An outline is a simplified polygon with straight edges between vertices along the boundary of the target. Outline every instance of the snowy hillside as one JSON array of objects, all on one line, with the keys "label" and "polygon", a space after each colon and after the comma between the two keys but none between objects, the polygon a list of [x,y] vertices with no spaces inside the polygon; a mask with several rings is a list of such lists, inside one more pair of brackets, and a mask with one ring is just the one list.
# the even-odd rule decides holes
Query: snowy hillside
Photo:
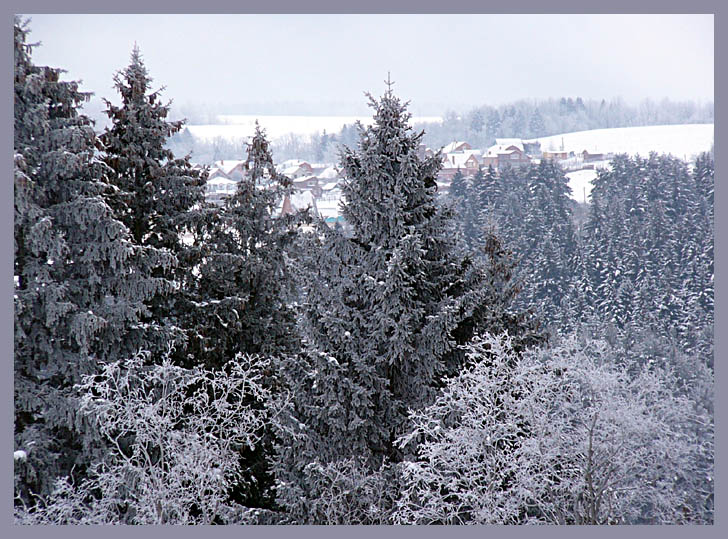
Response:
[{"label": "snowy hillside", "polygon": [[[310,135],[316,132],[322,133],[325,129],[328,133],[336,133],[345,125],[353,125],[358,119],[364,126],[373,122],[372,117],[340,116],[290,116],[220,115],[218,124],[196,125],[188,125],[187,127],[192,135],[197,138],[209,140],[219,137],[227,139],[242,139],[253,135],[256,119],[265,130],[269,140],[274,140],[290,133],[298,135]],[[441,117],[412,117],[412,124],[428,122],[442,122]]]},{"label": "snowy hillside", "polygon": [[586,150],[592,153],[619,153],[638,154],[646,156],[651,152],[666,153],[688,161],[694,155],[710,150],[713,143],[714,131],[714,124],[685,124],[677,125],[649,126],[592,130],[562,134],[538,138],[542,150],[559,149],[563,146],[563,150],[578,152]]},{"label": "snowy hillside", "polygon": [[[592,153],[626,153],[631,155],[638,154],[645,157],[651,152],[670,154],[681,159],[690,160],[697,155],[712,148],[714,137],[714,124],[686,124],[678,125],[648,126],[624,128],[602,129],[568,133],[538,138],[542,150],[550,150],[563,149],[570,152],[579,153],[586,150]],[[595,170],[579,170],[565,174],[569,179],[573,198],[580,202],[588,198],[592,186],[590,181],[597,176]]]}]

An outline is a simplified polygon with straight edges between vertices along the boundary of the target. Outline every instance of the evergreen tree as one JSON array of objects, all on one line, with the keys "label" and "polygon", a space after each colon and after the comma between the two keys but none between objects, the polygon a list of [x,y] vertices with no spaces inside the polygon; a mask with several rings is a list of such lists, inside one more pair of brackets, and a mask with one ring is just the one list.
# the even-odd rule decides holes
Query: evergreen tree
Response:
[{"label": "evergreen tree", "polygon": [[287,269],[285,252],[295,238],[295,216],[281,213],[281,206],[291,184],[290,180],[275,170],[268,143],[262,130],[256,124],[256,133],[249,144],[244,177],[239,181],[234,195],[227,198],[200,238],[201,248],[200,261],[188,286],[189,300],[185,309],[189,320],[186,324],[197,328],[190,338],[189,352],[195,361],[209,368],[219,368],[238,353],[273,355],[293,352],[296,348],[296,330],[292,312],[289,306],[293,295],[292,278]]},{"label": "evergreen tree", "polygon": [[708,365],[712,360],[712,306],[700,300],[712,295],[712,202],[696,183],[699,159],[694,174],[690,174],[685,163],[672,157],[653,154],[648,158],[617,156],[612,162],[611,170],[600,172],[594,184],[590,214],[585,229],[585,256],[596,294],[595,305],[599,314],[612,321],[621,329],[642,325],[651,326],[655,335],[670,341],[675,346],[688,353],[699,351]]},{"label": "evergreen tree", "polygon": [[451,183],[448,197],[454,211],[454,215],[457,225],[457,229],[464,241],[467,248],[471,250],[479,235],[477,219],[478,211],[478,201],[474,196],[473,179],[464,177],[460,169],[458,169]]},{"label": "evergreen tree", "polygon": [[14,349],[15,447],[28,456],[16,465],[16,494],[26,502],[34,503],[30,493],[47,494],[55,478],[73,472],[78,477],[94,456],[96,443],[92,428],[79,414],[72,387],[86,374],[94,373],[100,362],[124,358],[148,344],[139,338],[139,319],[146,314],[145,301],[168,288],[168,282],[150,276],[152,267],[169,267],[174,259],[166,251],[134,245],[124,224],[116,219],[103,197],[112,189],[105,176],[106,169],[97,157],[97,141],[91,121],[77,110],[90,96],[79,91],[77,82],[61,81],[62,69],[35,66],[31,59],[32,46],[26,42],[28,27],[16,17],[14,27],[14,153],[15,216],[14,220],[15,330]]},{"label": "evergreen tree", "polygon": [[459,167],[452,179],[449,190],[449,198],[455,202],[461,201],[466,196],[467,190],[466,180]]},{"label": "evergreen tree", "polygon": [[[435,178],[441,162],[439,154],[421,161],[417,149],[423,133],[412,134],[405,105],[389,89],[379,102],[370,97],[375,113],[373,126],[361,130],[358,149],[346,149],[341,157],[344,173],[342,213],[352,230],[347,237],[323,227],[313,239],[318,248],[309,251],[304,263],[302,330],[307,348],[286,370],[293,397],[290,422],[283,426],[276,469],[279,486],[279,500],[296,522],[316,521],[310,509],[322,492],[309,481],[312,468],[353,457],[361,458],[364,468],[373,472],[403,458],[394,441],[405,429],[408,409],[418,409],[432,401],[445,376],[456,373],[465,358],[460,346],[470,340],[476,332],[509,325],[521,344],[543,338],[527,315],[512,317],[505,298],[493,299],[510,278],[500,265],[488,269],[461,255],[452,235],[453,223],[449,208],[437,205]],[[507,318],[497,316],[505,310]]]},{"label": "evergreen tree", "polygon": [[526,119],[522,110],[519,107],[516,111],[512,119],[512,130],[511,134],[515,137],[525,137],[526,133]]},{"label": "evergreen tree", "polygon": [[[268,142],[262,130],[256,124],[256,132],[249,144],[244,176],[238,183],[236,192],[225,203],[201,235],[200,263],[195,267],[185,295],[185,314],[181,320],[184,326],[196,330],[190,335],[187,350],[191,363],[219,371],[230,359],[242,354],[253,354],[275,358],[292,354],[300,348],[292,305],[294,299],[293,280],[288,270],[286,253],[296,238],[295,227],[300,216],[282,213],[281,206],[291,184],[290,180],[275,170]],[[262,441],[252,450],[245,449],[241,454],[241,477],[230,493],[235,501],[249,507],[273,508],[272,478],[269,469],[273,446],[273,433],[269,429],[255,433]],[[265,386],[275,393],[280,390],[279,375],[272,369],[266,369]],[[245,405],[259,406],[252,402]]]},{"label": "evergreen tree", "polygon": [[689,255],[690,272],[683,277],[690,286],[691,291],[687,301],[694,320],[693,325],[698,335],[696,347],[712,369],[713,365],[714,288],[714,161],[712,155],[705,153],[697,158],[692,176],[696,195],[690,204],[689,214],[695,225],[694,246]]},{"label": "evergreen tree", "polygon": [[[523,213],[516,219],[511,218],[513,239],[510,245],[521,258],[520,274],[525,283],[523,295],[519,299],[519,304],[532,306],[539,305],[543,308],[546,318],[553,319],[570,285],[574,268],[575,242],[570,194],[568,181],[559,167],[550,161],[543,161],[539,164],[513,173],[520,177],[525,184],[525,191],[522,195]],[[508,208],[509,214],[514,209]]]},{"label": "evergreen tree", "polygon": [[[104,151],[104,161],[112,172],[110,180],[117,189],[109,199],[117,217],[128,227],[136,244],[167,249],[177,257],[178,263],[174,270],[166,271],[156,268],[153,274],[176,282],[175,292],[164,297],[157,296],[150,304],[150,315],[146,320],[151,334],[163,336],[158,348],[163,351],[169,338],[177,339],[181,349],[186,333],[178,327],[177,320],[184,312],[181,297],[191,277],[189,272],[199,258],[199,242],[184,241],[185,234],[191,236],[201,225],[201,220],[205,217],[204,194],[205,175],[192,168],[189,157],[177,158],[166,146],[168,139],[183,128],[184,121],[166,121],[171,104],[160,101],[161,90],[150,91],[151,79],[143,62],[139,49],[135,46],[132,52],[130,64],[114,76],[115,86],[121,96],[121,105],[117,107],[106,99],[107,111],[111,124],[100,137]],[[187,327],[187,333],[194,332],[195,327]]]},{"label": "evergreen tree", "polygon": [[481,167],[476,174],[473,183],[479,195],[478,200],[482,209],[493,205],[500,204],[503,194],[499,180],[491,164],[484,173]]},{"label": "evergreen tree", "polygon": [[544,120],[538,107],[534,111],[531,117],[529,124],[530,136],[535,137],[540,137],[545,135],[546,130]]},{"label": "evergreen tree", "polygon": [[501,125],[501,119],[500,115],[496,109],[493,109],[489,112],[486,124],[486,128],[488,136],[493,140],[500,135]]},{"label": "evergreen tree", "polygon": [[471,115],[470,120],[470,129],[475,133],[480,133],[485,126],[485,120],[483,114],[480,110],[474,110]]}]

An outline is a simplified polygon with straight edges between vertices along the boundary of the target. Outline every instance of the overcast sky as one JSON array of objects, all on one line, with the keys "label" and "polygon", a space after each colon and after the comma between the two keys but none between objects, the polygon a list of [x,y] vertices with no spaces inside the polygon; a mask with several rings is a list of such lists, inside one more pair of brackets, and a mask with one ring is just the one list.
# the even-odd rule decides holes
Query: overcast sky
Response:
[{"label": "overcast sky", "polygon": [[569,96],[595,99],[621,97],[631,102],[647,98],[714,100],[714,44],[713,15],[677,15],[32,15],[30,40],[43,42],[32,55],[36,64],[67,68],[69,78],[84,80],[82,88],[102,97],[113,98],[112,74],[127,64],[134,42],[138,44],[155,86],[166,86],[165,96],[179,104],[204,103],[214,105],[289,102],[317,105],[332,102],[360,108],[350,113],[361,114],[364,90],[381,95],[388,70],[399,96],[411,100],[414,114],[440,114],[447,108],[457,109],[486,104],[494,105],[519,99]]}]

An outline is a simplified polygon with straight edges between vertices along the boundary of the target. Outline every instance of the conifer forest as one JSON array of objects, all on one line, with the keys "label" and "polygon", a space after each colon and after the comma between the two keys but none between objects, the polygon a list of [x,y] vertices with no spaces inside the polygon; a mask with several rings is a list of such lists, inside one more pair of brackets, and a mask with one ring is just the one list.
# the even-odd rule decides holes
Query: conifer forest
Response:
[{"label": "conifer forest", "polygon": [[390,83],[368,100],[373,121],[338,149],[342,222],[332,226],[308,210],[285,210],[295,186],[280,170],[263,127],[240,149],[245,171],[234,192],[219,205],[205,200],[208,169],[193,166],[190,155],[176,155],[167,142],[184,129],[184,122],[169,120],[170,98],[153,84],[141,51],[134,46],[127,66],[113,66],[115,101],[104,100],[107,126],[100,130],[81,108],[90,97],[59,68],[35,65],[29,24],[15,17],[14,36],[14,522],[20,524],[712,524],[714,520],[714,164],[712,150],[688,161],[668,154],[616,155],[597,173],[588,204],[573,200],[563,168],[548,158],[524,167],[480,168],[474,177],[456,173],[447,195],[437,192],[442,154],[422,155],[423,132],[413,129],[407,103]]}]

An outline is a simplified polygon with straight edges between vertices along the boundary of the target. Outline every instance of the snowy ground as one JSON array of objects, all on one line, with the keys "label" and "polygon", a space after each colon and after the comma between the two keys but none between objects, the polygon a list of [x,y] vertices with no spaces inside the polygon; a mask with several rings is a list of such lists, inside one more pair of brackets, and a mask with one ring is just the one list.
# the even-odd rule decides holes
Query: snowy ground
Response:
[{"label": "snowy ground", "polygon": [[[253,136],[256,119],[264,129],[269,139],[274,140],[291,133],[298,135],[309,136],[316,132],[322,133],[325,129],[329,134],[337,133],[345,124],[352,125],[358,120],[365,125],[372,122],[372,117],[340,116],[286,116],[220,115],[218,124],[196,125],[188,125],[187,128],[194,137],[209,140],[219,137],[235,140]],[[412,117],[412,124],[426,122],[442,122],[440,117]]]},{"label": "snowy ground", "polygon": [[572,191],[571,195],[577,202],[584,202],[588,201],[592,186],[591,182],[597,176],[597,172],[594,170],[581,170],[567,173],[566,176],[569,180],[569,186]]},{"label": "snowy ground", "polygon": [[700,153],[710,150],[714,137],[714,124],[687,124],[683,125],[672,125],[603,129],[568,133],[539,138],[542,150],[560,149],[563,142],[563,150],[579,152],[586,150],[592,153],[625,153],[646,156],[651,152],[671,154],[676,157],[687,160]]}]

